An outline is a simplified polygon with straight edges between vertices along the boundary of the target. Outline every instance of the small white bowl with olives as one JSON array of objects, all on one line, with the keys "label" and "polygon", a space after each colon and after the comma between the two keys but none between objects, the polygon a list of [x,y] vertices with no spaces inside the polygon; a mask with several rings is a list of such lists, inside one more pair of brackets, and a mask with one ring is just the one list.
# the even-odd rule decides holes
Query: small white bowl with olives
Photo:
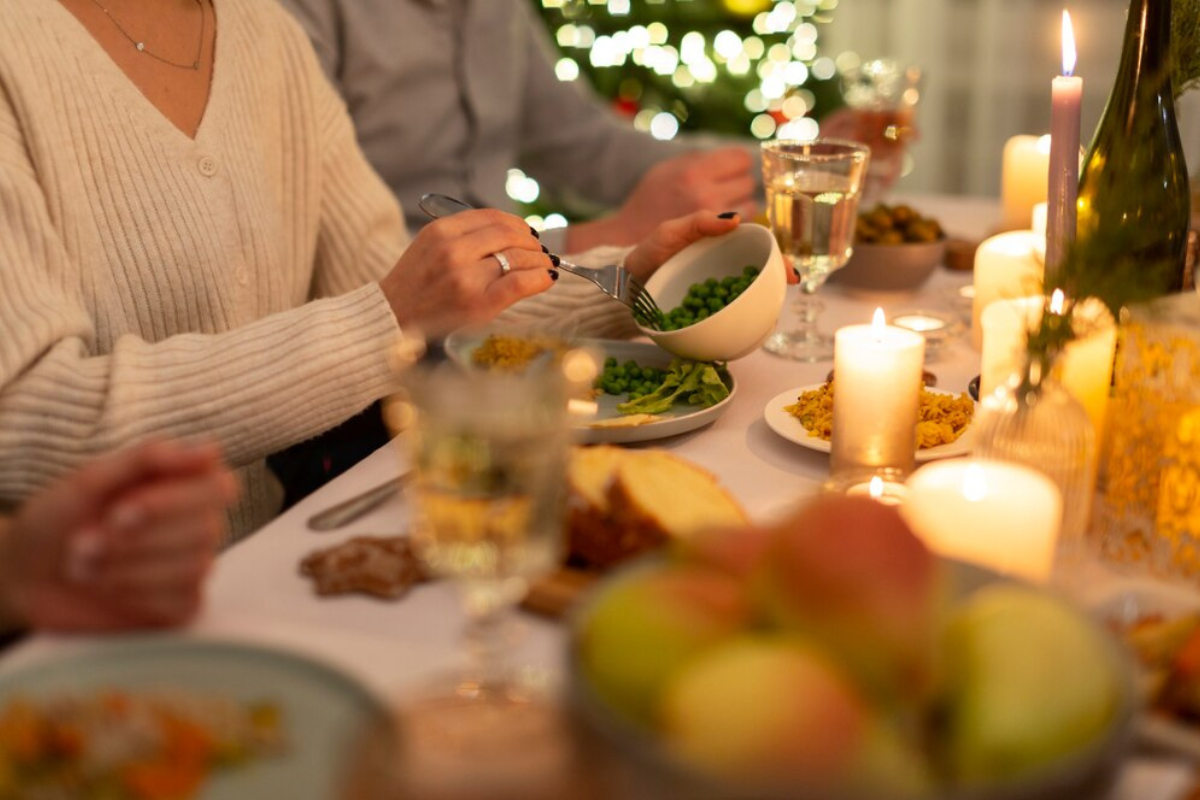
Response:
[{"label": "small white bowl with olives", "polygon": [[929,278],[945,257],[946,237],[938,222],[903,204],[891,206],[880,204],[857,217],[855,240],[851,257],[845,266],[830,275],[829,283],[864,292],[907,292],[916,290]]},{"label": "small white bowl with olives", "polygon": [[666,316],[659,330],[639,322],[640,330],[666,351],[680,357],[701,361],[731,361],[749,354],[759,347],[774,329],[784,305],[786,285],[785,263],[772,233],[765,227],[755,224],[744,224],[722,236],[704,239],[689,246],[664,263],[644,284]]}]

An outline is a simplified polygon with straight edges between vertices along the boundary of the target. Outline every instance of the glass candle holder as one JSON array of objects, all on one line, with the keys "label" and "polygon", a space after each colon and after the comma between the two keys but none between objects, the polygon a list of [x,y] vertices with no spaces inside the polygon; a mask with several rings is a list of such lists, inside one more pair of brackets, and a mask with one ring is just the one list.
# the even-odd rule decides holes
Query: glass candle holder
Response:
[{"label": "glass candle holder", "polygon": [[831,442],[831,482],[848,486],[869,482],[874,475],[888,482],[902,481],[915,465],[916,428],[920,398],[925,341],[919,333],[884,324],[883,312],[877,310],[873,324],[846,326],[835,333],[834,401]]},{"label": "glass candle holder", "polygon": [[979,458],[1023,464],[1049,478],[1059,489],[1062,502],[1058,546],[1061,554],[1071,558],[1079,554],[1088,526],[1096,483],[1096,439],[1091,422],[1083,406],[1050,375],[1035,375],[1032,382],[1016,376],[997,391],[982,396],[975,424],[974,454]]}]

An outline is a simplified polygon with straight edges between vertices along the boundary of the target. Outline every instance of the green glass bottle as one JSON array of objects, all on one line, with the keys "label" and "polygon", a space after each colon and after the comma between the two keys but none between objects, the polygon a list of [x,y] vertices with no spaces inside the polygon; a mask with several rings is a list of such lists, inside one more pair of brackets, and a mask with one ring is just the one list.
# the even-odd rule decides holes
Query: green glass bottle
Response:
[{"label": "green glass bottle", "polygon": [[[1162,295],[1182,289],[1190,211],[1190,195],[1188,174],[1176,120],[1170,58],[1171,0],[1130,0],[1122,55],[1116,81],[1081,171],[1077,210],[1080,243],[1099,234],[1118,239],[1122,257],[1137,259]],[[1090,269],[1104,269],[1104,264],[1095,264]]]}]

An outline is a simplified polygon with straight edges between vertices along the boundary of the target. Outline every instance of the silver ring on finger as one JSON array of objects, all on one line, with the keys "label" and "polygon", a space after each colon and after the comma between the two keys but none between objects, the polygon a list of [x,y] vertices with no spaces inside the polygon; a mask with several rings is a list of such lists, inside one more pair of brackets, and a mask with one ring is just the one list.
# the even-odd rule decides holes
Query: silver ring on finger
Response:
[{"label": "silver ring on finger", "polygon": [[510,262],[503,252],[498,252],[492,253],[492,257],[494,257],[499,264],[501,277],[508,275],[511,270]]}]

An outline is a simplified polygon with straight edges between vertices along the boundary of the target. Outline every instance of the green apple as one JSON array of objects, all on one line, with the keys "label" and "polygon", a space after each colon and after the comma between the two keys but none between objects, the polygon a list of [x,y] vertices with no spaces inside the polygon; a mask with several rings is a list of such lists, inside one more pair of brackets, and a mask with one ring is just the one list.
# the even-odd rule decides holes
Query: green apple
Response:
[{"label": "green apple", "polygon": [[817,789],[851,788],[866,792],[886,787],[889,798],[914,794],[928,787],[923,761],[882,725],[851,679],[820,648],[801,641],[745,635],[712,648],[688,663],[668,684],[662,695],[660,718],[664,739],[669,749],[698,767],[734,782],[776,784]]},{"label": "green apple", "polygon": [[743,585],[726,573],[703,566],[669,564],[638,572],[609,586],[596,600],[581,624],[579,644],[582,668],[592,687],[611,707],[640,722],[651,722],[654,703],[667,678],[698,653],[741,630],[749,622],[749,605]]},{"label": "green apple", "polygon": [[823,496],[804,508],[795,516],[777,526],[769,551],[754,579],[754,591],[767,617],[780,627],[811,638],[828,647],[874,697],[887,703],[900,702],[919,705],[931,695],[939,674],[938,647],[948,608],[946,580],[938,560],[905,524],[896,509],[866,498]]},{"label": "green apple", "polygon": [[953,675],[949,708],[947,754],[951,772],[957,780],[966,783],[1010,777],[1052,761],[1094,740],[1112,720],[1120,693],[1119,674],[1103,635],[1091,622],[1060,599],[1039,590],[1015,584],[995,584],[979,590],[958,611],[947,632],[947,652]]}]

